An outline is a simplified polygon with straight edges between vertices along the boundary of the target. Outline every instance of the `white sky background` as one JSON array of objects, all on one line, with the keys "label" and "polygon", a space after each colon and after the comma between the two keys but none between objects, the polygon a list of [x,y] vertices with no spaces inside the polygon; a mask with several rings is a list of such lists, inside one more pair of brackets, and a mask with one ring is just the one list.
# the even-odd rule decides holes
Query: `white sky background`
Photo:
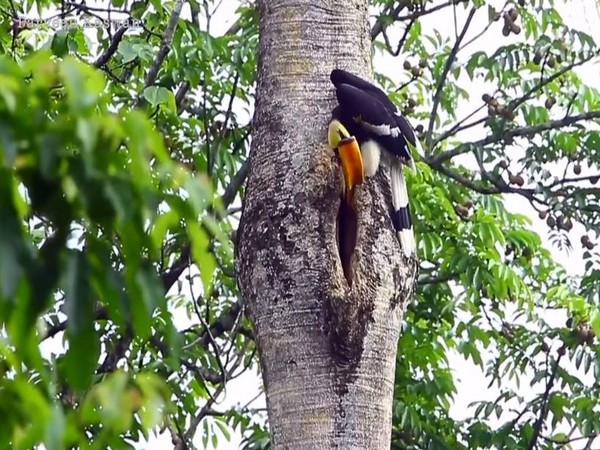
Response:
[{"label": "white sky background", "polygon": [[[486,399],[493,400],[498,392],[494,390],[488,390],[486,381],[480,369],[460,356],[454,356],[449,358],[456,377],[458,393],[451,410],[454,417],[462,419],[471,415],[468,406],[471,402]],[[547,238],[548,227],[539,219],[527,201],[520,196],[512,195],[506,205],[511,211],[528,215],[533,220],[533,228],[542,238],[545,246],[551,250],[554,257],[572,275],[582,274],[584,270],[583,253],[578,241],[584,228],[576,224],[571,233],[574,250],[569,255],[551,246]],[[600,16],[599,9],[594,0],[556,1],[557,8],[567,23],[594,36],[596,42],[600,42]],[[227,384],[226,395],[221,397],[221,403],[214,406],[215,410],[225,410],[234,405],[245,405],[259,395],[260,380],[255,370],[245,373],[239,378]],[[464,58],[478,50],[484,50],[491,54],[498,46],[507,44],[509,39],[517,40],[524,39],[523,33],[517,37],[513,35],[508,39],[501,35],[502,22],[500,19],[482,38],[471,44],[464,54],[459,54],[459,63],[464,62]],[[224,34],[237,19],[235,11],[239,3],[234,0],[222,1],[211,22],[211,33],[218,36]],[[423,30],[437,29],[443,36],[454,36],[454,19],[450,7],[421,19]],[[374,59],[374,66],[377,71],[385,74],[398,83],[406,81],[407,74],[402,68],[403,57],[382,56],[379,52]],[[469,86],[470,99],[459,106],[457,113],[458,118],[464,117],[481,104],[481,95],[487,91],[482,82],[474,81]],[[173,447],[168,432],[158,436],[152,437],[149,442],[136,445],[139,449],[155,450]],[[588,64],[577,71],[587,84],[600,88],[598,65]],[[487,13],[485,9],[476,15],[464,42],[473,37],[487,25]],[[240,433],[236,432],[229,443],[221,435],[217,450],[238,450],[241,440]],[[482,129],[478,128],[461,134],[461,139],[476,139],[482,134]],[[464,8],[460,6],[457,9],[457,23],[460,30],[466,16]],[[254,408],[265,408],[264,395],[260,395],[250,406]],[[56,346],[60,346],[60,341],[55,340],[44,344],[45,351],[52,351]],[[202,425],[198,429],[196,444],[201,447]],[[499,11],[505,2],[490,1]],[[390,42],[397,42],[396,33],[390,33]],[[186,321],[185,317],[174,317],[177,323]],[[565,316],[554,318],[564,324]],[[189,17],[189,10],[186,4],[184,15]],[[414,121],[413,126],[420,122]]]}]

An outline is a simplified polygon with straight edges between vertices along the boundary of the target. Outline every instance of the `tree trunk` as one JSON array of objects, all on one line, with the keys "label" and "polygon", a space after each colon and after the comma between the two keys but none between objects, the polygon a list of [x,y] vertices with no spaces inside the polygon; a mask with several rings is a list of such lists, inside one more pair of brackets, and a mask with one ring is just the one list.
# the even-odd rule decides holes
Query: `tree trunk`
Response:
[{"label": "tree trunk", "polygon": [[345,68],[366,77],[371,53],[366,0],[258,0],[260,19],[260,46],[259,71],[249,174],[237,249],[239,284],[254,326],[260,357],[274,449],[389,449],[396,349],[401,319],[415,279],[415,261],[404,261],[390,219],[391,200],[388,170],[382,172],[359,187],[355,200],[358,206],[358,234],[353,263],[354,276],[351,288],[343,274],[337,243],[337,218],[340,205],[340,167],[327,143],[326,132],[334,97],[328,74],[335,67]]}]

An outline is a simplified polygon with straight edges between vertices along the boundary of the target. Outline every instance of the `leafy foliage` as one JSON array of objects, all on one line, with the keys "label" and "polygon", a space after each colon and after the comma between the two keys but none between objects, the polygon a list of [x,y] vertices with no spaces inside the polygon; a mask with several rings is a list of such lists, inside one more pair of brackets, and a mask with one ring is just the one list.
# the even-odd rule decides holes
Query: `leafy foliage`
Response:
[{"label": "leafy foliage", "polygon": [[[411,204],[415,212],[422,267],[418,297],[408,312],[407,325],[399,344],[395,414],[394,448],[512,448],[516,449],[555,448],[594,439],[597,434],[592,401],[583,406],[582,398],[597,398],[597,338],[593,325],[598,319],[598,302],[587,286],[595,283],[598,256],[591,238],[584,234],[586,272],[580,280],[571,278],[553,259],[534,230],[532,221],[506,207],[505,198],[523,197],[547,224],[551,241],[559,248],[572,248],[574,226],[578,223],[596,234],[598,161],[592,144],[597,130],[593,120],[598,118],[598,91],[582,82],[576,68],[595,60],[598,48],[591,36],[567,26],[551,2],[507,2],[502,8],[465,3],[456,9],[459,26],[455,36],[426,35],[413,19],[427,13],[416,8],[409,19],[398,20],[382,30],[383,40],[375,43],[382,52],[394,52],[387,34],[402,30],[400,45],[409,81],[398,99],[406,114],[411,115],[428,149],[410,186]],[[462,395],[451,369],[461,355],[474,371],[483,373],[489,388],[473,406],[470,417],[458,421],[449,406]],[[468,53],[468,47],[501,31],[508,43]],[[481,17],[487,8],[488,19],[482,32],[469,30],[475,28],[473,17]],[[467,99],[472,110],[463,120],[455,112]],[[469,85],[481,89],[481,104],[470,98]],[[383,14],[389,14],[392,8],[383,6]]]},{"label": "leafy foliage", "polygon": [[[195,23],[176,16],[182,5],[137,5],[128,18],[120,15],[117,29],[95,28],[95,38],[85,26],[102,9],[73,5],[62,11],[73,23],[48,18],[53,4],[43,2],[45,21],[31,22],[32,4],[23,2],[2,10],[5,27],[0,35],[0,43],[6,54],[0,58],[0,128],[1,132],[0,175],[0,322],[2,326],[0,395],[4,420],[0,429],[0,448],[27,448],[42,443],[49,449],[72,447],[123,448],[150,437],[149,432],[167,425],[183,446],[192,440],[201,421],[208,440],[229,435],[229,425],[243,420],[239,413],[215,414],[211,407],[227,381],[243,372],[252,362],[253,344],[241,315],[234,281],[230,218],[226,208],[234,201],[242,180],[234,175],[245,161],[248,126],[240,122],[230,103],[247,103],[255,71],[242,54],[232,61],[224,60],[253,42],[242,34],[212,38]],[[204,96],[199,103],[185,100],[198,94]],[[240,13],[251,18],[251,10],[240,8]],[[173,28],[163,29],[172,17]],[[167,52],[173,42],[178,51]],[[251,27],[244,32],[256,36]]]},{"label": "leafy foliage", "polygon": [[[257,411],[242,406],[220,411],[215,405],[228,382],[255,364],[252,332],[243,316],[234,277],[232,249],[245,177],[257,60],[257,17],[252,3],[239,2],[231,28],[219,31],[220,2],[111,1],[96,5],[45,0],[34,2],[13,1],[0,8],[0,263],[0,417],[0,448],[129,448],[159,432],[168,433],[176,449],[216,446],[240,429],[247,449],[268,448],[268,430]],[[597,61],[598,47],[592,36],[567,24],[554,0],[423,2],[373,1],[372,39],[378,58],[393,58],[394,80],[380,72],[376,78],[416,126],[426,149],[409,181],[422,270],[416,297],[408,311],[397,358],[393,443],[396,449],[544,449],[590,447],[600,431],[598,412],[600,267],[597,253],[600,144],[600,92],[583,81],[581,69]],[[579,234],[585,271],[577,276],[556,264],[538,232],[541,222],[516,213],[512,200],[525,200],[545,223],[552,246],[573,251]],[[459,382],[453,368],[459,359],[484,376],[489,388],[470,409],[458,415],[452,406],[471,387]],[[425,26],[429,19],[454,13],[457,30]]]}]

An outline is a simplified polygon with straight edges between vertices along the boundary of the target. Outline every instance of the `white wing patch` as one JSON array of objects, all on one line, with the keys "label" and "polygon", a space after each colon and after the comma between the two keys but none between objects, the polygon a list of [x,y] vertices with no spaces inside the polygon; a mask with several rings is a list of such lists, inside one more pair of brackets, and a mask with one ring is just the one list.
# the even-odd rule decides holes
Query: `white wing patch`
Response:
[{"label": "white wing patch", "polygon": [[401,130],[397,127],[390,126],[389,124],[376,125],[369,123],[365,121],[360,122],[368,129],[374,133],[380,136],[390,136],[394,138],[401,136]]},{"label": "white wing patch", "polygon": [[361,155],[363,160],[363,164],[364,172],[366,177],[372,177],[377,171],[380,163],[381,155],[381,149],[378,143],[372,140],[368,140],[361,145]]}]

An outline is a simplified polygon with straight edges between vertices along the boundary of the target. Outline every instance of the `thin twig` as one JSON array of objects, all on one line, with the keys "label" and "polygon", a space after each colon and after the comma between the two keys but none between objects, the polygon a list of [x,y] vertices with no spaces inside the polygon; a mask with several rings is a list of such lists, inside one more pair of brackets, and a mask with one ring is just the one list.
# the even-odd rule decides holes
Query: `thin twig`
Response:
[{"label": "thin twig", "polygon": [[539,415],[533,426],[533,434],[528,445],[527,450],[533,450],[541,432],[542,427],[547,415],[548,409],[548,399],[556,378],[560,361],[565,353],[563,347],[563,352],[559,352],[558,356],[555,361],[550,375],[546,383],[546,387],[542,399],[542,403]]},{"label": "thin twig", "polygon": [[590,181],[594,179],[596,179],[596,180],[600,178],[600,174],[596,174],[596,175],[585,176],[581,177],[569,178],[564,177],[560,179],[559,179],[547,186],[546,187],[550,189],[558,185],[569,183],[573,182],[574,183],[585,181]]},{"label": "thin twig", "polygon": [[433,148],[441,142],[463,130],[468,129],[481,124],[484,123],[487,117],[481,118],[467,124],[465,122],[486,107],[482,105],[464,118],[456,123],[455,125],[445,132],[434,141]]},{"label": "thin twig", "polygon": [[[388,17],[387,12],[392,8],[386,6],[386,8],[378,18],[375,23],[371,31],[371,40],[374,41],[378,36],[382,32],[386,26],[385,23]],[[392,23],[398,20],[398,16],[403,9],[408,6],[410,0],[401,0],[398,4],[391,12],[389,16]]]},{"label": "thin twig", "polygon": [[546,79],[541,79],[539,83],[533,87],[520,98],[509,103],[508,108],[514,111],[519,106],[531,98],[535,93],[539,91],[544,87],[567,72],[574,68],[582,65],[589,61],[600,54],[600,48],[587,57],[575,62],[573,62],[565,66]]},{"label": "thin twig", "polygon": [[[496,21],[492,20],[491,19],[487,25],[486,25],[482,31],[468,41],[460,47],[460,51],[464,49],[471,44],[476,41],[483,36]],[[505,10],[509,4],[507,1],[502,8],[498,13],[498,14],[502,14]]]},{"label": "thin twig", "polygon": [[227,129],[229,120],[232,112],[233,103],[236,96],[236,93],[239,80],[239,71],[235,71],[232,89],[230,95],[229,103],[226,112],[222,127],[220,134],[220,137],[222,140],[224,136]]},{"label": "thin twig", "polygon": [[[185,440],[190,442],[196,432],[198,426],[201,422],[203,418],[207,416],[207,412],[211,409],[214,402],[210,399],[216,398],[220,395],[224,388],[223,384],[219,386],[213,394],[196,416],[191,419],[189,427],[185,434]],[[234,372],[243,361],[245,357],[245,353],[248,348],[249,344],[247,341],[238,354],[238,356],[232,367],[228,372],[228,378],[232,377]],[[180,447],[176,446],[174,450],[182,450],[186,447]]]},{"label": "thin twig", "polygon": [[454,45],[447,60],[437,86],[435,94],[433,98],[433,105],[426,136],[426,154],[431,152],[432,134],[433,129],[444,86],[445,86],[446,80],[451,67],[454,62],[462,41],[470,25],[476,11],[474,6],[470,11],[462,30],[460,34],[456,40]]},{"label": "thin twig", "polygon": [[458,277],[459,273],[440,273],[440,274],[429,276],[420,277],[416,283],[421,286],[433,284],[444,283],[452,280],[457,277]]},{"label": "thin twig", "polygon": [[416,20],[417,19],[412,19],[405,28],[402,36],[398,43],[396,50],[392,50],[392,47],[385,29],[381,32],[384,38],[384,42],[388,51],[391,55],[395,57],[399,55],[406,40],[410,31]]},{"label": "thin twig", "polygon": [[205,137],[206,153],[207,168],[206,170],[209,177],[212,176],[214,163],[213,161],[211,149],[211,139],[208,120],[207,101],[208,92],[207,82],[205,78],[202,83],[202,96],[203,120]]},{"label": "thin twig", "polygon": [[446,2],[441,4],[440,4],[428,9],[419,10],[407,15],[397,17],[396,21],[401,21],[410,20],[424,16],[440,10],[444,8],[466,2],[466,0],[450,0]]},{"label": "thin twig", "polygon": [[[204,329],[204,332],[207,337],[209,344],[213,349],[221,375],[221,383],[225,386],[227,382],[227,373],[221,359],[221,353],[218,345],[214,337],[208,324],[202,315],[198,304],[201,297],[195,295],[193,287],[193,281],[190,276],[189,288],[195,313]],[[205,291],[205,295],[207,294]],[[207,307],[208,310],[208,304]]]}]

